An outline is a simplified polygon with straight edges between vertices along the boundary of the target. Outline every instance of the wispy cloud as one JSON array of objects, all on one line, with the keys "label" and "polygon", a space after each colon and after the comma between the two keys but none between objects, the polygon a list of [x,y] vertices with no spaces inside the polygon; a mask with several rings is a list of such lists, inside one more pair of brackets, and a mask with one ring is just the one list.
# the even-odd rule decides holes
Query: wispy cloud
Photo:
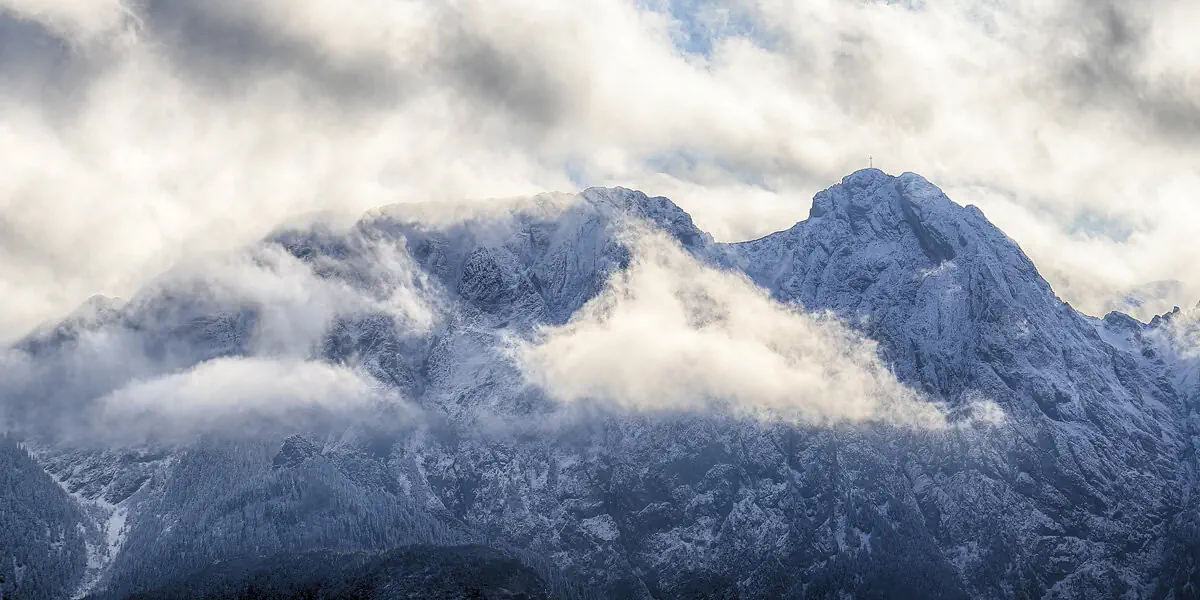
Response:
[{"label": "wispy cloud", "polygon": [[419,422],[420,411],[364,373],[320,362],[291,359],[223,358],[205,362],[181,372],[145,379],[134,380],[100,398],[84,414],[89,422],[85,425],[67,430],[75,443],[184,442],[202,434],[217,434],[228,436],[265,431],[274,426],[286,431],[350,423],[355,418],[364,418],[369,410],[387,407],[397,409],[414,424]]}]

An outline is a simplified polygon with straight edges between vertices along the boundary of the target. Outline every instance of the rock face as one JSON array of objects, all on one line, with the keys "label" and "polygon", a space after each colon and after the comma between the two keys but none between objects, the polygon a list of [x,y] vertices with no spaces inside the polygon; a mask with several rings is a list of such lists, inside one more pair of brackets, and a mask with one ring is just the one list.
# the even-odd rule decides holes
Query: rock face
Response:
[{"label": "rock face", "polygon": [[[64,444],[61,411],[80,412],[130,381],[184,370],[204,360],[261,354],[276,314],[270,301],[233,301],[194,287],[159,285],[99,317],[35,334],[13,348],[24,376],[1,383],[8,420],[27,436],[38,460],[109,537],[89,589],[120,595],[159,588],[229,557],[314,551],[375,551],[410,544],[484,544],[514,553],[560,596],[652,598],[707,597],[1185,598],[1200,595],[1200,508],[1195,495],[1200,385],[1185,312],[1144,324],[1119,314],[1096,320],[1060,301],[1021,250],[976,208],[958,206],[918,175],[863,170],[816,196],[809,219],[786,231],[740,244],[717,244],[671,201],[623,189],[588,189],[576,198],[540,197],[499,215],[432,224],[393,208],[374,212],[347,234],[315,229],[283,232],[263,242],[325,281],[372,301],[331,315],[308,350],[309,358],[353,369],[421,407],[421,418],[397,427],[395,406],[377,406],[369,418],[296,430],[283,421],[254,431],[209,431],[193,441],[88,449]],[[782,304],[830,313],[879,343],[880,356],[900,380],[946,408],[951,426],[932,431],[873,425],[818,426],[752,419],[719,412],[643,413],[603,409],[570,411],[525,378],[511,356],[512,341],[567,322],[631,261],[627,222],[649,222],[706,265],[740,272]],[[430,327],[402,326],[384,307],[412,288],[434,299]],[[1004,418],[983,426],[964,416],[980,397],[996,403]],[[138,369],[103,368],[107,349],[137,356]]]}]

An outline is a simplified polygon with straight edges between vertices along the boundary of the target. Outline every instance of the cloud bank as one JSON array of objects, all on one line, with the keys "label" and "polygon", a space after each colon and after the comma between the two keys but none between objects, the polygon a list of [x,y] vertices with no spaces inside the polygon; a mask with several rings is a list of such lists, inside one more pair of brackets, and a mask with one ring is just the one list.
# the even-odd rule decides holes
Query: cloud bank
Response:
[{"label": "cloud bank", "polygon": [[[946,428],[948,419],[942,409],[895,379],[878,358],[876,344],[852,332],[830,315],[814,315],[774,302],[766,292],[739,275],[702,265],[662,233],[628,234],[634,257],[628,270],[612,276],[604,291],[563,326],[544,328],[534,341],[514,344],[514,359],[529,379],[563,401],[604,400],[638,410],[662,411],[721,410],[738,415],[819,425],[878,422],[918,428]],[[983,420],[995,421],[998,416],[991,405]]]},{"label": "cloud bank", "polygon": [[1064,298],[1093,313],[1114,305],[1113,297],[1150,281],[1178,280],[1178,291],[1139,309],[1143,314],[1193,304],[1200,295],[1200,247],[1190,242],[1200,224],[1200,168],[1194,159],[1200,112],[1193,33],[1200,20],[1200,7],[1187,0],[987,0],[891,1],[829,0],[587,0],[551,5],[533,0],[371,0],[345,5],[312,0],[138,0],[0,0],[0,152],[8,159],[0,184],[0,335],[11,338],[99,293],[127,297],[147,280],[186,258],[257,240],[282,220],[320,210],[351,216],[386,203],[508,196],[613,183],[673,197],[720,239],[744,239],[788,226],[806,215],[811,195],[873,157],[884,170],[921,172],[961,203],[976,203],[1025,248]]},{"label": "cloud bank", "polygon": [[384,404],[400,408],[415,420],[418,411],[365,375],[346,368],[313,361],[271,359],[250,357],[214,359],[181,372],[143,380],[135,380],[97,400],[88,415],[91,422],[75,441],[127,442],[131,440],[170,443],[186,441],[197,435],[214,433],[229,435],[247,429],[264,430],[273,424],[302,429],[350,420]]}]

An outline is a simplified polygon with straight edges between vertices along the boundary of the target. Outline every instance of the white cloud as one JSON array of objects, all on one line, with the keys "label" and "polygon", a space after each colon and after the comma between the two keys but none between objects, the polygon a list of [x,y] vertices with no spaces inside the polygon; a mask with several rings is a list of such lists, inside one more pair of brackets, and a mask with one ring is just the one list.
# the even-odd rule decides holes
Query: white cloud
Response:
[{"label": "white cloud", "polygon": [[131,382],[99,399],[90,416],[93,420],[83,434],[109,441],[151,440],[175,442],[203,433],[230,433],[248,427],[262,428],[272,424],[287,424],[293,427],[316,424],[349,417],[386,402],[404,408],[403,401],[382,390],[367,377],[348,369],[320,362],[258,358],[226,358],[205,362],[182,372]]},{"label": "white cloud", "polygon": [[612,278],[604,291],[564,326],[547,328],[532,342],[514,342],[514,359],[528,378],[565,402],[597,398],[638,410],[729,410],[736,414],[820,424],[847,422],[882,422],[922,428],[944,428],[948,422],[942,409],[896,380],[879,360],[875,344],[852,332],[831,316],[809,314],[773,301],[766,292],[740,276],[699,264],[662,234],[641,233],[628,238],[635,254],[629,270]]},{"label": "white cloud", "polygon": [[87,43],[112,33],[127,23],[131,14],[125,7],[122,0],[0,0],[0,13],[7,12],[13,16],[39,22],[77,43]]},{"label": "white cloud", "polygon": [[[549,4],[535,0],[375,0],[342,6],[316,0],[245,2],[2,0],[0,19],[8,19],[0,74],[0,151],[8,160],[0,181],[0,336],[12,337],[39,321],[63,314],[94,293],[128,296],[149,278],[191,255],[225,249],[258,238],[283,219],[329,209],[351,215],[391,202],[507,196],[596,184],[622,184],[671,195],[721,239],[756,237],[804,217],[813,193],[874,157],[885,170],[921,172],[961,203],[977,203],[1026,249],[1068,301],[1099,312],[1115,292],[1152,280],[1182,279],[1180,305],[1200,298],[1200,247],[1189,242],[1200,223],[1194,195],[1200,176],[1194,157],[1200,124],[1190,33],[1200,21],[1200,10],[1186,0],[1129,3],[1058,0],[906,2],[727,0],[692,2],[703,15],[682,21],[650,1],[596,0]],[[708,35],[706,56],[682,51],[678,43],[690,34]]]},{"label": "white cloud", "polygon": [[[390,316],[396,328],[407,333],[427,333],[440,317],[440,292],[402,249],[386,241],[364,242],[361,256],[332,259],[319,256],[303,262],[275,244],[221,256],[205,256],[204,260],[184,263],[158,279],[138,297],[152,304],[148,310],[155,310],[163,297],[185,295],[194,300],[211,301],[214,307],[229,311],[246,306],[256,312],[254,354],[308,356],[337,317],[365,314],[384,314]],[[353,269],[352,277],[369,280],[369,290],[337,277],[318,274],[318,270],[342,270]],[[346,240],[361,239],[346,231]]]}]

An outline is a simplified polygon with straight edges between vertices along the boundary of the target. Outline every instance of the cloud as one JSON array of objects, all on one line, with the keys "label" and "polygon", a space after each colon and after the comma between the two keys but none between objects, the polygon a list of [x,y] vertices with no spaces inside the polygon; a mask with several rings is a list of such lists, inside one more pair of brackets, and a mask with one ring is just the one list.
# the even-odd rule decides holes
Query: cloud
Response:
[{"label": "cloud", "polygon": [[727,410],[735,414],[815,424],[878,422],[921,428],[947,427],[945,410],[896,380],[878,358],[875,344],[852,332],[830,315],[812,314],[773,301],[767,293],[739,275],[702,265],[661,233],[630,234],[634,257],[628,270],[613,276],[603,292],[563,326],[544,328],[534,341],[514,341],[514,359],[529,379],[562,401],[573,402],[589,399],[610,401],[627,408],[652,411]]},{"label": "cloud", "polygon": [[[337,258],[310,256],[307,261],[299,259],[277,244],[268,244],[238,252],[182,264],[147,286],[129,307],[136,319],[150,321],[141,325],[164,328],[184,325],[187,319],[208,313],[215,314],[250,310],[255,314],[254,340],[249,350],[256,354],[308,356],[337,318],[367,314],[389,315],[396,329],[412,334],[427,334],[442,315],[440,290],[412,261],[405,250],[385,240],[368,240],[352,232],[340,232],[352,249]],[[184,315],[160,315],[165,299],[186,298]]]},{"label": "cloud", "polygon": [[1163,361],[1169,366],[1176,388],[1183,391],[1184,395],[1190,398],[1200,399],[1200,303],[1193,308],[1176,310],[1156,320],[1154,327],[1137,335],[1135,344],[1148,346],[1152,349],[1157,360]]},{"label": "cloud", "polygon": [[78,44],[86,44],[108,35],[119,28],[132,15],[121,0],[0,0],[0,12],[8,13],[10,18],[22,19],[41,25],[62,38]]},{"label": "cloud", "polygon": [[224,358],[205,362],[182,372],[133,381],[99,399],[86,415],[91,422],[79,430],[76,441],[98,441],[123,443],[149,441],[168,443],[184,441],[197,435],[217,433],[224,435],[266,430],[271,427],[308,428],[348,422],[354,417],[385,406],[397,409],[415,424],[419,412],[363,374],[322,362],[257,358]]},{"label": "cloud", "polygon": [[1158,304],[1192,304],[1200,294],[1199,248],[1189,242],[1200,221],[1194,198],[1200,171],[1195,164],[1198,86],[1191,38],[1200,10],[1188,0],[1109,1],[1061,0],[948,0],[944,2],[713,0],[676,1],[584,0],[551,6],[534,0],[370,0],[341,6],[315,0],[0,1],[0,152],[10,159],[0,180],[0,335],[9,338],[68,311],[94,293],[127,297],[149,279],[189,257],[247,244],[286,219],[320,210],[351,216],[387,203],[509,196],[613,183],[673,197],[720,239],[745,239],[786,227],[806,215],[811,195],[873,157],[886,170],[921,172],[961,203],[976,203],[1024,247],[1067,301],[1100,313],[1123,291],[1154,280],[1180,280],[1179,296]]},{"label": "cloud", "polygon": [[[403,341],[427,336],[443,317],[439,288],[417,269],[397,242],[317,226],[281,233],[274,243],[185,262],[154,280],[128,302],[95,297],[61,324],[40,329],[0,355],[0,427],[40,437],[90,443],[173,442],[206,432],[232,434],[274,426],[301,428],[343,422],[370,409],[399,411],[401,420],[413,414],[396,388],[384,391],[377,365],[359,364],[355,356],[338,356],[345,364],[331,364],[321,360],[334,325],[365,317],[373,328],[393,328],[378,334]],[[313,251],[302,261],[284,248],[318,247],[322,236],[339,244],[331,255]]]}]

